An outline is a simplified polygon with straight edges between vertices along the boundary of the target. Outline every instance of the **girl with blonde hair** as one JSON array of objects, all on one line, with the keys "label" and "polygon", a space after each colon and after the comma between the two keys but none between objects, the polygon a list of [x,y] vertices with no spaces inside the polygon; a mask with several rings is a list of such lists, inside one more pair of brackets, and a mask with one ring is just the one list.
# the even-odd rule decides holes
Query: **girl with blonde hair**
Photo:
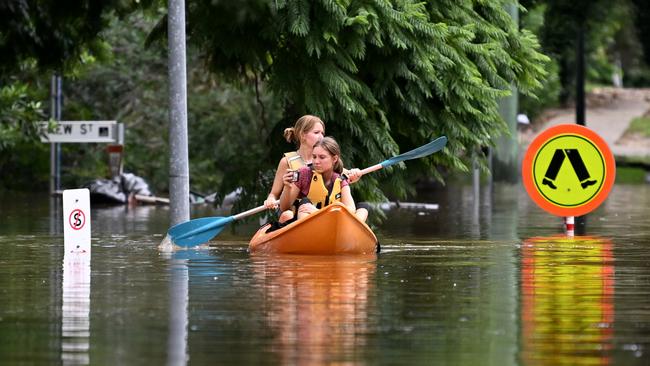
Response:
[{"label": "girl with blonde hair", "polygon": [[283,212],[280,218],[280,222],[286,222],[294,218],[294,214],[290,209],[293,203],[298,199],[300,203],[297,212],[297,219],[302,218],[334,202],[339,201],[345,205],[349,210],[357,215],[362,221],[366,220],[368,213],[365,208],[356,209],[355,203],[352,197],[348,180],[341,177],[344,169],[339,144],[331,137],[325,137],[314,144],[312,151],[312,167],[306,166],[299,169],[297,179],[292,182],[285,181],[280,200],[280,208]]},{"label": "girl with blonde hair", "polygon": [[[311,165],[312,159],[312,151],[315,144],[324,137],[325,129],[325,124],[319,117],[311,115],[304,115],[298,119],[293,127],[284,129],[284,136],[287,142],[294,142],[297,147],[296,151],[288,152],[284,154],[283,158],[279,161],[272,187],[264,203],[267,208],[274,209],[278,207],[277,201],[280,197],[284,186],[292,180],[294,172],[305,166]],[[355,182],[360,178],[359,173],[359,169],[351,169],[345,173],[349,178],[351,182]]]}]

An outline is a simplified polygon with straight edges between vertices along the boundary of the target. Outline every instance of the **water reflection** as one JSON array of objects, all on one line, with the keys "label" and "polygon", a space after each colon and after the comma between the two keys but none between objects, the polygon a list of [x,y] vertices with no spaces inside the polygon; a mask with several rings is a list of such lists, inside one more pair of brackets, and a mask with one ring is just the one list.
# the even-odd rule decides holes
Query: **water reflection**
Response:
[{"label": "water reflection", "polygon": [[253,257],[254,264],[254,277],[264,292],[264,304],[266,312],[266,322],[276,336],[270,345],[271,350],[279,353],[280,364],[319,364],[337,362],[351,362],[362,358],[362,352],[367,342],[366,336],[372,325],[368,315],[373,304],[369,301],[373,289],[376,266],[376,255],[364,256],[326,257],[316,256],[275,256]]},{"label": "water reflection", "polygon": [[168,225],[168,207],[164,206],[144,205],[136,205],[132,206],[126,205],[93,205],[94,230],[101,232],[118,233],[155,232],[161,227]]},{"label": "water reflection", "polygon": [[90,328],[89,312],[90,308],[90,253],[78,253],[65,251],[63,263],[62,300],[61,354],[61,360],[63,365],[88,365],[90,361],[89,350]]},{"label": "water reflection", "polygon": [[522,250],[521,294],[522,338],[522,359],[526,365],[576,365],[611,364],[612,327],[614,319],[614,309],[613,302],[614,284],[612,254],[612,245],[609,239],[593,237],[572,237],[535,237],[525,241]]}]

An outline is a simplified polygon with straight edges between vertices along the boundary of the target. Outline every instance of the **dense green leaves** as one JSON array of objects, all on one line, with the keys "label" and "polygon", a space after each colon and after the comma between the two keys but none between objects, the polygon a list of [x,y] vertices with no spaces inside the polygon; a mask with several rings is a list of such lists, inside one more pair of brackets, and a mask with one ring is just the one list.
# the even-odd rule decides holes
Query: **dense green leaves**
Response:
[{"label": "dense green leaves", "polygon": [[[232,78],[250,77],[251,73],[261,76],[284,106],[286,122],[306,113],[318,114],[328,123],[327,133],[335,136],[342,144],[347,164],[362,167],[422,144],[439,135],[447,135],[450,141],[449,148],[443,153],[413,165],[423,174],[437,174],[434,166],[439,164],[464,169],[463,151],[491,143],[493,137],[505,131],[497,109],[497,101],[510,93],[510,84],[515,83],[523,92],[529,92],[540,86],[546,58],[539,53],[536,38],[526,30],[521,32],[506,11],[507,1],[441,1],[435,2],[395,1],[251,1],[234,6],[226,1],[196,2],[189,6],[190,40],[203,51],[214,71]],[[370,187],[376,186],[376,177],[369,177],[360,184],[371,197]],[[279,156],[279,149],[274,149],[275,156]],[[280,134],[269,138],[280,139]]]},{"label": "dense green leaves", "polygon": [[67,1],[45,0],[10,0],[0,2],[0,75],[16,70],[26,60],[35,60],[43,69],[59,69],[65,65],[76,62],[85,50],[94,50],[100,52],[102,48],[97,36],[106,26],[111,12],[123,13],[133,9],[134,3],[124,0],[85,0]]},{"label": "dense green leaves", "polygon": [[[433,156],[404,164],[364,178],[354,189],[359,199],[380,199],[384,195],[377,187],[392,195],[405,195],[411,188],[405,181],[414,177],[439,176],[439,168],[466,169],[465,152],[491,143],[505,129],[497,108],[499,99],[509,94],[513,83],[526,93],[539,88],[547,59],[539,53],[536,38],[528,31],[520,31],[506,11],[509,1],[439,1],[435,2],[363,0],[334,1],[328,0],[199,0],[187,2],[188,42],[190,152],[192,185],[200,190],[226,192],[240,186],[254,200],[263,196],[281,153],[294,148],[282,140],[281,132],[303,114],[317,114],[326,121],[327,133],[340,141],[346,166],[362,168],[421,145],[442,134],[449,137],[448,149]],[[65,83],[68,92],[67,117],[118,119],[127,124],[127,168],[153,182],[156,188],[164,189],[167,164],[166,68],[163,48],[165,20],[161,15],[157,26],[131,18],[118,18],[102,39],[113,48],[113,59],[104,58],[105,65],[95,64]],[[151,47],[142,50],[144,33],[153,28]],[[98,16],[91,23],[101,24],[105,18]],[[206,74],[205,65],[214,73]]]},{"label": "dense green leaves", "polygon": [[0,187],[6,187],[21,188],[26,182],[33,183],[42,182],[45,178],[38,176],[45,172],[39,164],[35,164],[35,155],[30,150],[34,150],[33,141],[38,139],[38,130],[34,121],[44,120],[44,115],[41,103],[36,101],[39,96],[25,83],[15,80],[11,83],[0,87],[0,172],[12,172],[12,174],[0,174]]}]

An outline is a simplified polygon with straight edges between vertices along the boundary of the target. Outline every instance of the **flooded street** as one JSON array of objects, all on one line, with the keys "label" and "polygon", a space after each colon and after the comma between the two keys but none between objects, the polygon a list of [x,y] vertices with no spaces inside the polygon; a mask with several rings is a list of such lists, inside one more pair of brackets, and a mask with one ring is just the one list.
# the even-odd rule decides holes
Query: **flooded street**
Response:
[{"label": "flooded street", "polygon": [[[247,253],[248,240],[257,227],[253,222],[226,230],[210,242],[210,249],[160,253],[156,248],[168,230],[168,208],[161,206],[92,208],[92,259],[90,263],[64,263],[60,201],[44,195],[0,194],[0,300],[0,359],[9,364],[85,364],[108,365],[158,364],[289,364],[584,365],[647,365],[650,359],[650,185],[616,185],[603,205],[576,225],[576,238],[563,236],[562,220],[540,210],[517,184],[481,188],[477,198],[471,187],[449,184],[448,189],[423,196],[421,200],[439,204],[439,210],[395,209],[387,212],[387,221],[374,228],[383,250],[379,255],[334,257],[306,256],[260,256]],[[221,215],[208,209],[197,209],[192,216]]]}]

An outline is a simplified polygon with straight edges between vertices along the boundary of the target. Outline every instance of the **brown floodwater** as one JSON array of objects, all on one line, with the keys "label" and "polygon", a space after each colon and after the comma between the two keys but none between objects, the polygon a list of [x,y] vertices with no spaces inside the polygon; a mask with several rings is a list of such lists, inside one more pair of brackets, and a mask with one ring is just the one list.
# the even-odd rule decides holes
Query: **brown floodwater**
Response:
[{"label": "brown floodwater", "polygon": [[[440,204],[438,210],[392,209],[383,223],[373,227],[383,247],[379,255],[334,257],[294,256],[258,256],[247,253],[247,242],[257,226],[254,222],[227,229],[210,242],[210,249],[160,253],[157,248],[168,228],[168,208],[160,206],[92,208],[92,257],[90,261],[64,261],[60,200],[43,195],[0,193],[0,358],[1,364],[84,364],[107,365],[163,364],[279,364],[594,365],[647,365],[650,361],[650,185],[616,185],[603,205],[578,223],[575,238],[563,236],[562,220],[537,209],[519,185],[483,186],[476,199],[471,186],[455,186],[422,194],[421,201]],[[212,209],[196,207],[192,216],[220,215]]]}]

